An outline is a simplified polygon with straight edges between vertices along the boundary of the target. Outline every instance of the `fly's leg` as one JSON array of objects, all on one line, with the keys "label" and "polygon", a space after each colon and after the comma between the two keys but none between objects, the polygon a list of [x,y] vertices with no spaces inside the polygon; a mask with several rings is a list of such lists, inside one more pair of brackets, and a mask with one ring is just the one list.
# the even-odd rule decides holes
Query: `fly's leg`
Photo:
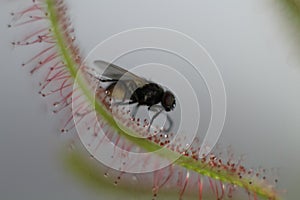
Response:
[{"label": "fly's leg", "polygon": [[140,106],[138,103],[133,109],[131,113],[131,116],[134,118],[135,117]]},{"label": "fly's leg", "polygon": [[117,82],[120,80],[116,79],[97,79],[101,82]]},{"label": "fly's leg", "polygon": [[152,118],[149,124],[147,131],[149,132],[150,131],[150,127],[151,127],[154,121],[159,115],[160,114],[161,114],[163,110],[164,110],[162,106],[157,105],[153,105],[153,106],[148,107],[148,110],[154,110],[156,108],[160,109],[159,110]]},{"label": "fly's leg", "polygon": [[[130,96],[130,100],[136,102],[138,102],[138,103],[132,110],[131,114],[132,118],[136,118],[135,117],[140,106],[139,101],[139,98],[135,90],[132,94],[129,94]],[[127,97],[128,93],[127,95],[128,91],[127,90],[126,95]]]},{"label": "fly's leg", "polygon": [[173,123],[173,121],[169,115],[167,113],[167,119],[169,123],[169,127],[168,128],[163,130],[164,132],[168,132],[172,129]]},{"label": "fly's leg", "polygon": [[[151,106],[147,109],[150,110],[155,110],[157,108],[160,110],[153,116],[151,120],[148,128],[148,132],[150,131],[150,127],[151,127],[154,121],[164,110],[164,108],[162,106],[158,105],[155,105]],[[169,115],[167,115],[167,120],[169,125],[168,128],[163,128],[163,132],[168,132],[172,129],[173,123],[173,121]]]}]

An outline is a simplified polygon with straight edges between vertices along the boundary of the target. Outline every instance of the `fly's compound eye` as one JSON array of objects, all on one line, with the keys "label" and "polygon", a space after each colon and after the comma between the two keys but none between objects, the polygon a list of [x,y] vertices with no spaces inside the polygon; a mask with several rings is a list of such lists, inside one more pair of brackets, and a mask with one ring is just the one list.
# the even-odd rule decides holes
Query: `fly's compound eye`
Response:
[{"label": "fly's compound eye", "polygon": [[166,91],[163,96],[162,101],[163,102],[161,102],[166,111],[168,112],[174,109],[176,104],[175,100],[175,96],[169,91]]}]

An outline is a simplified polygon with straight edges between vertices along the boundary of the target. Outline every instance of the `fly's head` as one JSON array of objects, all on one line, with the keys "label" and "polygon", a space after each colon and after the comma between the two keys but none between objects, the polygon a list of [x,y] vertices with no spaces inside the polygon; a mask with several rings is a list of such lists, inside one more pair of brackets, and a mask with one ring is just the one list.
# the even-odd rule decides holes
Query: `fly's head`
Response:
[{"label": "fly's head", "polygon": [[162,98],[161,103],[165,110],[166,111],[168,112],[174,109],[176,105],[176,102],[175,97],[172,92],[168,91],[164,92],[164,94]]}]

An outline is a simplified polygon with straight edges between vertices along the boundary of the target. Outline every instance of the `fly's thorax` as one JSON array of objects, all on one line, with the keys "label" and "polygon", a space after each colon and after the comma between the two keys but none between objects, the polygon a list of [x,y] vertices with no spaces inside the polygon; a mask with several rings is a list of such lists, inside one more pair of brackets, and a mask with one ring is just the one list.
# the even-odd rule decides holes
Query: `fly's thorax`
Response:
[{"label": "fly's thorax", "polygon": [[153,83],[149,83],[140,88],[137,89],[132,97],[135,98],[137,98],[137,100],[140,105],[144,105],[151,106],[156,104],[160,102],[164,92],[163,88],[158,85],[159,84]]}]

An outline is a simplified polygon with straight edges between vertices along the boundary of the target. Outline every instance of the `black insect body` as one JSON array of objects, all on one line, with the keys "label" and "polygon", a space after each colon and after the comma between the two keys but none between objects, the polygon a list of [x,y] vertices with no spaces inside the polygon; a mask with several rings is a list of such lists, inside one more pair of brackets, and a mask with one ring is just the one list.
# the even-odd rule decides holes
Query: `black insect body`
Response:
[{"label": "black insect body", "polygon": [[140,105],[144,105],[149,106],[149,108],[154,105],[160,103],[163,97],[164,91],[160,86],[154,83],[149,83],[140,88],[137,88],[132,95],[130,99],[131,101],[136,102]]},{"label": "black insect body", "polygon": [[[99,77],[100,82],[108,82],[110,83],[106,89],[107,95],[111,96],[114,101],[119,101],[114,104],[121,105],[132,104],[136,104],[136,108],[133,110],[132,114],[134,117],[139,107],[140,106],[148,106],[148,110],[158,110],[156,114],[152,118],[148,130],[157,116],[164,111],[168,112],[174,109],[176,104],[175,97],[171,91],[165,91],[158,83],[151,82],[136,75],[124,69],[113,64],[102,61],[94,61],[95,65],[100,68],[98,69],[104,70],[100,78]],[[172,127],[172,122],[171,118],[167,114],[167,118],[169,123],[169,127],[164,129],[167,133]]]}]

